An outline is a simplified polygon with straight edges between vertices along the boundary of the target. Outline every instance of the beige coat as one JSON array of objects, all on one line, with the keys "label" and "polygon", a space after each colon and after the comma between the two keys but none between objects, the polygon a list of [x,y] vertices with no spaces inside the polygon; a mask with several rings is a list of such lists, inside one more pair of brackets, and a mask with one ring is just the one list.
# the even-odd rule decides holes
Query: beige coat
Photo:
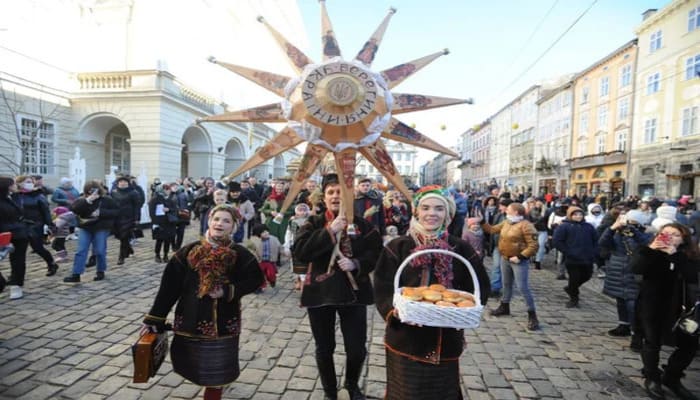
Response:
[{"label": "beige coat", "polygon": [[486,223],[481,225],[483,230],[488,233],[500,233],[500,237],[498,243],[498,248],[502,256],[508,258],[516,256],[522,259],[527,259],[535,255],[538,249],[537,232],[532,223],[526,220],[513,224],[507,220],[493,226]]}]

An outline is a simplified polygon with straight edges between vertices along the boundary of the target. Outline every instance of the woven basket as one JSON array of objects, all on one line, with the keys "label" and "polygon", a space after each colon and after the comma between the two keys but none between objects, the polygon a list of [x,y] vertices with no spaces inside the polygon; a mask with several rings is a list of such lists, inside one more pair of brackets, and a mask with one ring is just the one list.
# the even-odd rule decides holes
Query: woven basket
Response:
[{"label": "woven basket", "polygon": [[[393,303],[395,308],[399,313],[399,317],[402,322],[434,327],[444,327],[462,329],[473,329],[479,326],[483,309],[480,299],[480,288],[477,276],[471,264],[459,254],[444,249],[426,249],[411,254],[400,265],[394,277],[394,292]],[[424,302],[410,300],[402,296],[403,288],[399,288],[399,282],[402,271],[410,262],[414,258],[429,253],[438,253],[451,256],[462,262],[467,268],[474,284],[474,300],[476,304],[472,307],[446,307]]]}]

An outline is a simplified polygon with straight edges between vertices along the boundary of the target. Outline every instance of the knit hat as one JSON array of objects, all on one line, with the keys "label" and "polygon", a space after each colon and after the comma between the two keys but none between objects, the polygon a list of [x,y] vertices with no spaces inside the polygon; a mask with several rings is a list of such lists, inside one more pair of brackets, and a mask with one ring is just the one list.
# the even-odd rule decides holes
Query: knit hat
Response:
[{"label": "knit hat", "polygon": [[675,221],[676,218],[677,208],[672,206],[661,206],[657,208],[656,213],[658,218],[663,218]]},{"label": "knit hat", "polygon": [[567,209],[566,216],[567,214],[567,219],[571,219],[572,215],[577,212],[583,214],[583,210],[581,208],[574,206],[569,206]]},{"label": "knit hat", "polygon": [[626,215],[627,219],[638,223],[642,223],[646,218],[645,214],[641,211],[636,209],[633,209],[628,211],[625,215]]},{"label": "knit hat", "polygon": [[670,206],[659,206],[656,211],[657,217],[652,221],[651,225],[656,231],[660,231],[665,225],[672,223],[676,221],[676,214],[677,210],[676,207]]}]

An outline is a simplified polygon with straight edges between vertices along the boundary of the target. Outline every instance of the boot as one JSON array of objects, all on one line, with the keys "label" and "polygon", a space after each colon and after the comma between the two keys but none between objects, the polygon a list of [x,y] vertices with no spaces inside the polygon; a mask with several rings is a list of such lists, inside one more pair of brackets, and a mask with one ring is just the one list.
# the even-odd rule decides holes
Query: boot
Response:
[{"label": "boot", "polygon": [[0,292],[1,294],[4,290],[7,284],[7,281],[1,273],[0,274]]},{"label": "boot", "polygon": [[321,381],[325,395],[325,398],[334,400],[337,399],[337,380],[335,367],[332,356],[327,357],[316,355],[316,361],[320,375]]},{"label": "boot", "polygon": [[96,281],[101,281],[105,279],[105,273],[101,271],[97,271],[95,276],[93,280]]},{"label": "boot", "polygon": [[535,270],[541,270],[541,262],[537,261],[534,262],[535,268],[534,266]]},{"label": "boot", "polygon": [[646,391],[650,398],[658,400],[662,400],[665,399],[665,396],[661,383],[651,379],[645,379],[644,384]]},{"label": "boot", "polygon": [[95,255],[91,255],[88,260],[87,265],[86,263],[86,268],[88,267],[92,267],[96,265],[97,264],[96,257]]},{"label": "boot", "polygon": [[64,278],[63,282],[68,283],[79,283],[81,280],[81,278],[79,274],[72,274]]},{"label": "boot", "polygon": [[161,259],[160,255],[156,254],[155,257],[154,261],[157,263],[162,263],[162,259]]},{"label": "boot", "polygon": [[608,335],[616,337],[626,337],[631,335],[630,325],[626,324],[619,324],[617,327],[612,329],[608,331]]},{"label": "boot", "polygon": [[119,257],[117,264],[118,265],[123,265],[125,260],[124,261],[124,257]]},{"label": "boot", "polygon": [[366,400],[365,396],[357,385],[352,385],[354,386],[346,386],[345,388],[348,392],[350,400]]},{"label": "boot", "polygon": [[577,298],[572,297],[566,304],[566,308],[578,308],[579,306],[579,299]]},{"label": "boot", "polygon": [[631,339],[630,346],[630,350],[634,351],[632,352],[640,353],[642,349],[643,344],[642,337],[639,333],[633,333]]},{"label": "boot", "polygon": [[491,316],[497,316],[495,317],[502,316],[509,316],[510,314],[510,310],[509,303],[507,303],[501,302],[498,308],[494,310],[491,311]]},{"label": "boot", "polygon": [[539,322],[537,318],[536,313],[535,311],[528,311],[528,319],[527,330],[532,331],[538,330],[539,328]]},{"label": "boot", "polygon": [[686,388],[682,385],[679,378],[671,378],[666,375],[664,375],[662,379],[662,384],[668,388],[679,398],[683,400],[698,400],[698,397],[693,394]]},{"label": "boot", "polygon": [[47,277],[55,275],[59,267],[58,266],[55,262],[48,266],[48,267],[46,275]]}]

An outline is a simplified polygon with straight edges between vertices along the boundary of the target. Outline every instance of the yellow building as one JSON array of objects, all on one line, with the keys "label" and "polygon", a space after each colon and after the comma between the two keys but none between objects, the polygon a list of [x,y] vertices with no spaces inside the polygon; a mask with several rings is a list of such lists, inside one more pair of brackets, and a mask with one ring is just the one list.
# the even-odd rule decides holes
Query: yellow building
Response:
[{"label": "yellow building", "polygon": [[575,76],[573,80],[574,86],[573,126],[570,149],[569,167],[571,172],[570,193],[595,195],[605,193],[610,195],[621,194],[625,191],[629,150],[630,132],[632,124],[632,107],[634,103],[634,77],[637,52],[637,39],[628,42]]},{"label": "yellow building", "polygon": [[675,0],[660,10],[648,10],[637,30],[639,49],[636,84],[636,94],[630,175],[631,183],[629,193],[662,197],[677,197],[685,193],[697,197],[700,193],[700,0]]}]

